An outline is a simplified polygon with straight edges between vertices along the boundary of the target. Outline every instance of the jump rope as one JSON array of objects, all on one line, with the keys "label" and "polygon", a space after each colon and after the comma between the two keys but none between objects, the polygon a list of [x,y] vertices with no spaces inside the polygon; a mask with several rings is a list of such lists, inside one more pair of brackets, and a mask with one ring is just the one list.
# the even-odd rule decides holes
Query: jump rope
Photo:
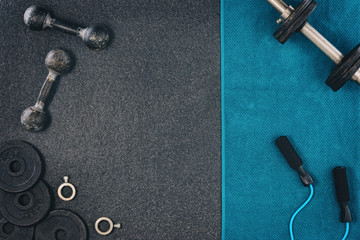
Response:
[{"label": "jump rope", "polygon": [[[298,173],[301,181],[305,187],[309,187],[310,191],[309,197],[307,199],[294,213],[291,217],[289,224],[289,231],[291,240],[294,240],[293,225],[295,218],[299,213],[302,210],[309,204],[314,195],[314,191],[313,180],[309,173],[307,173],[303,167],[303,162],[299,156],[286,136],[281,136],[275,140],[276,145],[292,169],[296,170]],[[350,227],[350,222],[352,221],[351,214],[349,206],[350,197],[348,184],[345,167],[335,167],[333,171],[337,200],[340,206],[341,210],[340,218],[341,222],[345,223],[346,227],[345,233],[341,240],[346,240],[349,233]]]}]

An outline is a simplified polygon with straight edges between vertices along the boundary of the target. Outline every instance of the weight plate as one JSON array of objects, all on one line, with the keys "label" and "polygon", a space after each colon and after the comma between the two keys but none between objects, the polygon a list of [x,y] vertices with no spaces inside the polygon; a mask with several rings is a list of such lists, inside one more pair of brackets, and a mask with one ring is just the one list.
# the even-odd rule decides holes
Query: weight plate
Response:
[{"label": "weight plate", "polygon": [[38,183],[31,188],[23,192],[19,193],[11,193],[0,190],[0,211],[4,218],[10,222],[16,225],[23,226],[27,226],[32,225],[40,221],[47,213],[50,207],[51,200],[48,188],[43,181],[39,181]]},{"label": "weight plate", "polygon": [[337,64],[335,68],[329,76],[326,81],[326,84],[331,87],[333,91],[337,91],[346,84],[347,81],[359,70],[360,66],[360,44],[359,44],[347,55],[343,58],[339,64]]},{"label": "weight plate", "polygon": [[42,168],[41,160],[39,155],[37,152],[30,144],[23,141],[10,141],[3,143],[0,147],[0,188],[8,192],[21,192],[32,187],[36,183],[40,176]]},{"label": "weight plate", "polygon": [[75,214],[67,210],[55,210],[50,212],[49,216],[42,222],[36,226],[35,233],[35,240],[55,240],[59,239],[74,240],[72,239],[81,240],[87,240],[87,231],[84,222]]},{"label": "weight plate", "polygon": [[29,240],[33,239],[34,229],[34,227],[22,227],[14,225],[6,220],[3,216],[0,215],[0,240]]},{"label": "weight plate", "polygon": [[279,42],[283,44],[296,32],[302,29],[302,28],[307,21],[307,19],[314,10],[316,8],[317,4],[315,1],[311,0],[304,0],[290,15],[279,28],[274,34],[274,36]]}]

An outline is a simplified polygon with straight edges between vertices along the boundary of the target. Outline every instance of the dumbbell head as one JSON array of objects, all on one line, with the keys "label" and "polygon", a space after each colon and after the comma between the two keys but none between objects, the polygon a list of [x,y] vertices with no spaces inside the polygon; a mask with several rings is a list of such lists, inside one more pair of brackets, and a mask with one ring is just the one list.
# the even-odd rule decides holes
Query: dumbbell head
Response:
[{"label": "dumbbell head", "polygon": [[24,21],[25,25],[29,27],[31,30],[35,30],[37,31],[41,30],[45,28],[45,24],[46,18],[49,12],[48,13],[47,9],[41,6],[37,5],[32,5],[25,11],[24,16]]},{"label": "dumbbell head", "polygon": [[59,74],[64,74],[70,71],[72,66],[72,61],[70,56],[68,53],[61,49],[55,49],[50,51],[47,55],[45,59],[45,64],[50,72],[51,71],[52,71]]},{"label": "dumbbell head", "polygon": [[50,120],[49,117],[44,111],[40,110],[33,106],[26,108],[23,112],[21,116],[21,123],[24,127],[27,130],[37,132],[35,131],[40,131],[45,128],[48,124]]},{"label": "dumbbell head", "polygon": [[109,39],[109,35],[107,31],[107,30],[102,27],[98,26],[90,26],[80,31],[80,36],[88,47],[91,49],[95,50],[99,50],[104,48],[107,46]]}]

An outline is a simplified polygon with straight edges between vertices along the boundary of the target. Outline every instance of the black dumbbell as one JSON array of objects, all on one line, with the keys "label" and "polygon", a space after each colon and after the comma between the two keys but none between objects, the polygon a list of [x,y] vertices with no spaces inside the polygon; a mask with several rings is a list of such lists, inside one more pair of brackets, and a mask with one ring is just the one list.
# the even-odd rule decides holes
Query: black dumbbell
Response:
[{"label": "black dumbbell", "polygon": [[45,59],[45,63],[49,71],[49,73],[42,87],[36,103],[34,106],[29,107],[24,110],[21,116],[21,122],[25,129],[29,131],[39,131],[45,128],[49,122],[49,117],[44,110],[46,100],[49,95],[52,86],[57,76],[63,74],[67,73],[71,70],[72,64],[71,58],[69,54],[63,50],[59,49],[55,49],[50,51],[47,55]]},{"label": "black dumbbell", "polygon": [[47,9],[41,6],[37,5],[32,5],[25,11],[24,16],[24,20],[25,24],[32,30],[39,31],[49,27],[60,30],[64,32],[79,36],[85,43],[90,49],[98,50],[102,49],[106,47],[109,41],[109,35],[106,29],[100,26],[90,26],[86,28],[76,27],[67,24],[61,20],[55,19],[51,17]]},{"label": "black dumbbell", "polygon": [[360,45],[356,46],[346,57],[308,23],[307,19],[318,4],[312,0],[303,0],[297,8],[295,9],[291,6],[286,5],[282,0],[265,0],[270,4],[278,11],[282,14],[276,23],[282,24],[278,30],[274,34],[275,38],[281,43],[283,44],[296,32],[300,32],[308,38],[312,42],[332,60],[337,64],[336,67],[326,80],[326,84],[331,87],[333,91],[337,91],[350,79],[360,84]]}]

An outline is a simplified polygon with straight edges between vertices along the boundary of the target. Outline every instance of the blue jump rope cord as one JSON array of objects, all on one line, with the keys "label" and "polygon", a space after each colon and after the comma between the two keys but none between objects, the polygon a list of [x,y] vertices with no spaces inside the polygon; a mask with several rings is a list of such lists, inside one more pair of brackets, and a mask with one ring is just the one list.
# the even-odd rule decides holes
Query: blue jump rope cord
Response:
[{"label": "blue jump rope cord", "polygon": [[348,221],[346,224],[346,230],[345,234],[342,239],[343,240],[345,240],[347,237],[349,233],[349,231],[350,225]]},{"label": "blue jump rope cord", "polygon": [[[293,228],[293,224],[294,220],[297,215],[311,200],[314,194],[314,189],[312,185],[309,185],[310,189],[310,195],[306,201],[301,205],[299,209],[298,208],[292,216],[290,221],[289,228],[291,240],[294,240]],[[349,233],[350,224],[348,223],[346,223],[346,231],[342,239],[342,240],[346,240],[347,237]]]},{"label": "blue jump rope cord", "polygon": [[290,221],[289,228],[291,240],[294,240],[293,227],[293,223],[295,218],[300,211],[309,203],[312,198],[314,194],[314,189],[312,185],[309,185],[310,189],[310,195],[306,201],[301,205],[299,209],[298,208],[292,216]]}]

